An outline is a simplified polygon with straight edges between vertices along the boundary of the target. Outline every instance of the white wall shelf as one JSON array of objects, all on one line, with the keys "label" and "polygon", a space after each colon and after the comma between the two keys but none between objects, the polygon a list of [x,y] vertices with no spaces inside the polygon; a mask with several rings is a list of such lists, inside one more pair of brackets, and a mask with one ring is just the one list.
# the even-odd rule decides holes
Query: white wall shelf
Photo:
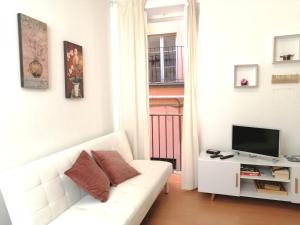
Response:
[{"label": "white wall shelf", "polygon": [[258,64],[243,64],[239,65],[234,65],[234,87],[237,88],[242,88],[257,87],[258,85]]},{"label": "white wall shelf", "polygon": [[292,35],[288,35],[276,36],[274,37],[273,50],[273,62],[274,64],[281,63],[287,63],[300,62],[300,34],[294,34]]}]

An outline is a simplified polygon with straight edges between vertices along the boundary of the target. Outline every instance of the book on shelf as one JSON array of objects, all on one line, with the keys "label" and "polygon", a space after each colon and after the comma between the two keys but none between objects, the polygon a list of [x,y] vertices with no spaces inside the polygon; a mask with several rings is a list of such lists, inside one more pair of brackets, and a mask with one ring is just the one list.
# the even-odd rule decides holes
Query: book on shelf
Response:
[{"label": "book on shelf", "polygon": [[273,194],[280,195],[288,195],[287,191],[286,190],[282,184],[283,183],[277,182],[267,181],[259,180],[255,180],[256,191],[259,193]]},{"label": "book on shelf", "polygon": [[289,169],[286,167],[279,167],[273,166],[272,169],[272,173],[281,174],[289,174]]},{"label": "book on shelf", "polygon": [[284,167],[272,167],[272,174],[274,178],[279,179],[289,179],[290,173],[288,168]]},{"label": "book on shelf", "polygon": [[243,165],[245,164],[241,165],[241,169],[240,174],[244,176],[261,176],[261,172],[258,170],[256,166],[248,165]]},{"label": "book on shelf", "polygon": [[261,174],[258,170],[258,172],[244,171],[242,171],[241,170],[240,175],[247,176],[261,176]]},{"label": "book on shelf", "polygon": [[274,190],[279,191],[281,188],[280,184],[277,182],[266,182],[268,183],[264,183],[264,189],[270,190]]},{"label": "book on shelf", "polygon": [[289,180],[289,176],[287,175],[281,175],[275,174],[274,177],[275,179],[288,180]]}]

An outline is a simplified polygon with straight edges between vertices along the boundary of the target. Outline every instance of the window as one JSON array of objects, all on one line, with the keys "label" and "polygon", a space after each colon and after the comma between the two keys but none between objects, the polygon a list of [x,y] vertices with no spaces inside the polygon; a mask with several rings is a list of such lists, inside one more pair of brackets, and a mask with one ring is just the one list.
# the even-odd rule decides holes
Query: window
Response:
[{"label": "window", "polygon": [[[149,82],[157,82],[161,83],[174,82],[178,81],[178,69],[177,63],[179,48],[176,44],[176,34],[166,34],[162,35],[152,35],[148,36],[149,56],[148,54],[149,64]],[[181,47],[180,49],[180,55],[181,53]]]}]

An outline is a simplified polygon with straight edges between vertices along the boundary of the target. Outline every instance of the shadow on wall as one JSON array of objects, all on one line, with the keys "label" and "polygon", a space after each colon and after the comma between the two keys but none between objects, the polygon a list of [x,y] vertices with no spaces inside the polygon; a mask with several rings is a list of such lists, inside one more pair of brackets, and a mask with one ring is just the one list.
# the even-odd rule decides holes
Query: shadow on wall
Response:
[{"label": "shadow on wall", "polygon": [[11,223],[8,213],[6,206],[4,202],[4,201],[1,190],[0,191],[0,225],[11,225]]}]

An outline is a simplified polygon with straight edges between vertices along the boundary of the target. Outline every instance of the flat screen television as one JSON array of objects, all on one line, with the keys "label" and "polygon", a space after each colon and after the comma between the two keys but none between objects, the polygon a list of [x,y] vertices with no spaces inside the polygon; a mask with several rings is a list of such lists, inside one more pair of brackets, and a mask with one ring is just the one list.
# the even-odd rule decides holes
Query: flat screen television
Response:
[{"label": "flat screen television", "polygon": [[232,149],[241,152],[245,152],[251,154],[255,154],[273,157],[279,157],[279,137],[280,131],[275,129],[270,129],[251,127],[233,125],[232,130]]}]

